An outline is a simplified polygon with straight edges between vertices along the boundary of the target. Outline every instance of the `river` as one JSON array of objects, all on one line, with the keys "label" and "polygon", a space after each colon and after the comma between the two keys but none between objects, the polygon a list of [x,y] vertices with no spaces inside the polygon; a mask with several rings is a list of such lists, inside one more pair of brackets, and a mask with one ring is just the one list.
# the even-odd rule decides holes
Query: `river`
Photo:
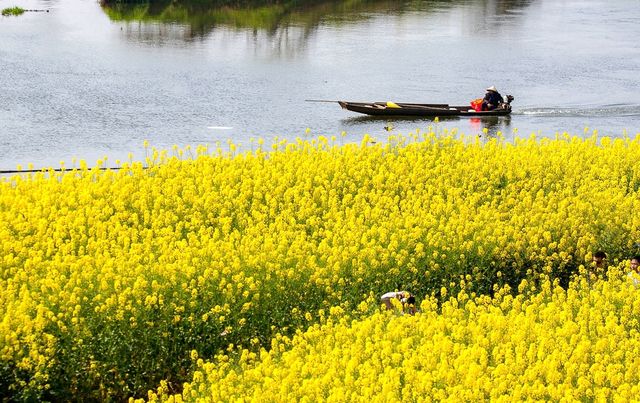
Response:
[{"label": "river", "polygon": [[[17,17],[0,17],[0,168],[59,166],[63,160],[68,168],[84,158],[90,166],[106,155],[109,166],[133,153],[135,159],[144,158],[144,140],[158,149],[232,142],[248,149],[259,136],[269,143],[275,137],[292,139],[335,134],[340,141],[358,141],[366,133],[383,140],[390,133],[408,133],[434,126],[440,131],[457,129],[458,133],[515,136],[551,136],[564,131],[577,135],[635,136],[640,130],[640,5],[637,0],[578,1],[562,0],[393,1],[329,2],[283,14],[273,21],[230,18],[238,13],[192,15],[186,20],[161,17],[167,13],[136,18],[138,9],[124,13],[107,12],[96,0],[0,0],[0,8],[16,6],[46,11],[26,13]],[[457,118],[435,122],[431,119],[370,119],[342,109],[335,103],[312,103],[306,99],[465,104],[482,95],[490,84],[515,97],[512,116],[481,119]]]}]

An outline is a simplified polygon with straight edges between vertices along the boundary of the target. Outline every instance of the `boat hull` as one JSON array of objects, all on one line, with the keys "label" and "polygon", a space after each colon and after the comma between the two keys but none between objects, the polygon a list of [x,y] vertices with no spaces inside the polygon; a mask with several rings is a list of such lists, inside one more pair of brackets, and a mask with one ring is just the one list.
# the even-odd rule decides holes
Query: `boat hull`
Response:
[{"label": "boat hull", "polygon": [[445,104],[422,104],[396,103],[397,107],[389,107],[386,102],[376,102],[370,103],[339,101],[340,106],[344,109],[355,112],[375,116],[400,116],[414,117],[418,116],[431,117],[458,116],[503,116],[511,113],[511,106],[505,103],[505,107],[489,111],[476,111],[468,106],[452,106]]}]

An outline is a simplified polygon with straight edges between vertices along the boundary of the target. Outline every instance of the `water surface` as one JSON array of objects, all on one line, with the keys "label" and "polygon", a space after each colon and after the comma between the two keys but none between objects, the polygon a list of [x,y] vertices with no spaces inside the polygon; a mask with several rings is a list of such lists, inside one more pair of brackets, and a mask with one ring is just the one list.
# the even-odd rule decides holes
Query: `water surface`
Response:
[{"label": "water surface", "polygon": [[249,148],[252,138],[297,137],[347,134],[343,141],[358,140],[366,133],[384,139],[389,133],[385,126],[404,134],[434,125],[431,119],[374,120],[340,109],[337,103],[310,103],[306,99],[413,102],[464,104],[481,95],[489,84],[515,97],[511,117],[478,119],[458,118],[438,122],[438,129],[454,129],[469,134],[502,131],[505,135],[537,133],[550,136],[563,131],[581,135],[594,132],[618,137],[640,133],[640,110],[638,70],[640,63],[640,8],[636,1],[488,0],[466,1],[377,1],[319,2],[305,9],[256,12],[180,9],[179,4],[170,9],[103,9],[95,0],[0,0],[0,8],[15,6],[50,11],[0,18],[0,169],[13,169],[16,165],[57,166],[62,159],[70,166],[73,158],[84,159],[90,164],[99,158],[126,159],[129,152],[142,159],[144,140],[159,148],[233,141]]}]

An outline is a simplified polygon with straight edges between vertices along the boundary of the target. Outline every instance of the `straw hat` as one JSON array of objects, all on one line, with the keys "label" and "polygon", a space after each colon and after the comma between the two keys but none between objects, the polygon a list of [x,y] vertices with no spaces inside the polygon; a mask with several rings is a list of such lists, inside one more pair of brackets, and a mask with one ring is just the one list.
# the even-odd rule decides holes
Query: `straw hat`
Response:
[{"label": "straw hat", "polygon": [[486,91],[489,91],[498,92],[495,86],[491,86],[487,88]]}]

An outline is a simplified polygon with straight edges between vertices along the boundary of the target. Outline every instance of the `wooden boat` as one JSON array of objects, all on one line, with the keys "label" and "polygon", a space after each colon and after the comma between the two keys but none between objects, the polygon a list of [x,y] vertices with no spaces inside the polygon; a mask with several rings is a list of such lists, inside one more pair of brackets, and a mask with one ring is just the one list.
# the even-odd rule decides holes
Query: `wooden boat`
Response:
[{"label": "wooden boat", "polygon": [[508,102],[503,104],[494,110],[486,111],[477,111],[470,106],[453,106],[446,104],[428,104],[406,103],[380,102],[364,103],[366,102],[359,102],[337,101],[342,108],[350,111],[375,116],[414,116],[436,117],[453,116],[501,116],[511,114],[511,107],[510,103],[513,98],[512,96],[507,96]]}]

